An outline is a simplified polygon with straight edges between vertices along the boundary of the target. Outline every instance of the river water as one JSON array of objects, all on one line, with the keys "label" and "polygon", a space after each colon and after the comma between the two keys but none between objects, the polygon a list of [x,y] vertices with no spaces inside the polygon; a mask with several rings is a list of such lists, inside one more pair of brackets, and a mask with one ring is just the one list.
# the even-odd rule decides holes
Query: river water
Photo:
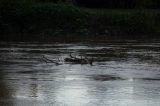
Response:
[{"label": "river water", "polygon": [[[127,40],[125,41],[110,41],[95,43],[96,42],[84,43],[43,43],[27,42],[29,43],[21,42],[1,42],[0,45],[0,106],[160,106],[160,40],[142,41]],[[89,58],[94,58],[93,66],[86,64],[79,64],[69,63],[63,62],[64,58],[68,57],[70,53],[75,56],[81,55],[85,55]],[[47,63],[43,60],[43,56],[52,59],[61,63],[61,65],[57,65],[53,63]]]}]

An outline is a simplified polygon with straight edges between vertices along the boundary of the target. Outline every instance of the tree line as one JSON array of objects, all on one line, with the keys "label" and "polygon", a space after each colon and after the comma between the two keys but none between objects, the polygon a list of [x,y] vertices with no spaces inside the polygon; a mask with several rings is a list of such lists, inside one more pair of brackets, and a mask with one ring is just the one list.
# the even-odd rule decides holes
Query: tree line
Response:
[{"label": "tree line", "polygon": [[91,7],[95,7],[110,8],[160,8],[160,0],[73,0],[74,2],[75,3],[80,6]]},{"label": "tree line", "polygon": [[46,2],[51,3],[67,3],[65,2],[69,3],[74,4],[78,6],[88,7],[103,8],[146,8],[159,9],[160,7],[160,0],[1,0],[0,3],[7,2],[11,3],[16,2],[14,3],[20,2],[18,3],[28,2],[37,3],[37,2],[48,3]]},{"label": "tree line", "polygon": [[160,8],[160,0],[36,0],[34,1],[41,2],[50,2],[54,3],[63,2],[69,2],[79,6],[90,7],[105,8],[151,8],[153,9]]}]

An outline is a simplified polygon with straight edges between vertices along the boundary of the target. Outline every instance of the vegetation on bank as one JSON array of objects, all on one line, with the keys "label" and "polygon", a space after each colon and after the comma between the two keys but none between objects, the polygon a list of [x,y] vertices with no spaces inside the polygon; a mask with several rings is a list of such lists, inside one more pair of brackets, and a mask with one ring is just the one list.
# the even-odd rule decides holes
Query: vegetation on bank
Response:
[{"label": "vegetation on bank", "polygon": [[160,1],[158,0],[72,0],[75,1],[76,4],[80,6],[91,7],[107,8],[131,8],[129,9],[133,8],[131,9],[136,8],[153,8],[151,9],[155,8],[153,9],[158,8],[160,8]]},{"label": "vegetation on bank", "polygon": [[32,40],[45,41],[52,40],[50,41],[57,40],[61,40],[65,39],[66,40],[93,39],[97,39],[120,38],[140,38],[157,37],[160,32],[160,10],[142,9],[95,9],[81,8],[74,6],[70,4],[60,3],[57,4],[53,3],[41,3],[31,2],[19,2],[21,3],[9,2],[10,3],[4,2],[7,4],[1,3],[0,6],[0,40],[9,40],[14,41],[12,40],[25,41]]}]

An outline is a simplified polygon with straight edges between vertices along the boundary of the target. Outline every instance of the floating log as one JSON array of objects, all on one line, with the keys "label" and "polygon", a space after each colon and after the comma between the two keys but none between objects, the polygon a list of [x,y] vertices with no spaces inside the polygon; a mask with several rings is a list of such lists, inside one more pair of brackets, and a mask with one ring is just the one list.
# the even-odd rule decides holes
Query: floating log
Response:
[{"label": "floating log", "polygon": [[59,58],[58,61],[46,58],[43,54],[42,58],[44,62],[45,61],[47,63],[53,63],[57,65],[63,65],[59,62]]},{"label": "floating log", "polygon": [[93,59],[94,58],[90,59],[85,56],[81,56],[81,58],[78,58],[71,55],[71,54],[70,52],[70,57],[69,58],[65,58],[65,62],[70,62],[78,64],[88,64],[92,65],[93,63]]},{"label": "floating log", "polygon": [[[71,62],[77,64],[88,64],[93,65],[93,58],[90,59],[85,56],[80,56],[82,57],[78,58],[74,56],[72,56],[71,52],[69,56],[70,57],[65,58],[63,61],[67,62]],[[59,59],[57,60],[49,59],[43,55],[42,58],[42,60],[46,62],[47,63],[53,63],[57,65],[62,65],[62,62],[61,64]]]}]

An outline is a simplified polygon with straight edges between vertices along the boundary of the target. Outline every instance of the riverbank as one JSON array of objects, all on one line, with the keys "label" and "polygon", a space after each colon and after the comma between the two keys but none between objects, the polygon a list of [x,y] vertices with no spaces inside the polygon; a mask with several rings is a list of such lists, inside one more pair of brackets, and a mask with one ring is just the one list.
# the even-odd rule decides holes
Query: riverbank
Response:
[{"label": "riverbank", "polygon": [[160,10],[132,9],[93,9],[81,8],[68,4],[39,3],[37,4],[21,4],[9,6],[0,6],[0,28],[1,32],[0,40],[3,41],[57,41],[70,40],[72,41],[88,39],[89,40],[98,40],[126,38],[134,39],[151,38],[155,38],[159,37],[160,29]]}]

